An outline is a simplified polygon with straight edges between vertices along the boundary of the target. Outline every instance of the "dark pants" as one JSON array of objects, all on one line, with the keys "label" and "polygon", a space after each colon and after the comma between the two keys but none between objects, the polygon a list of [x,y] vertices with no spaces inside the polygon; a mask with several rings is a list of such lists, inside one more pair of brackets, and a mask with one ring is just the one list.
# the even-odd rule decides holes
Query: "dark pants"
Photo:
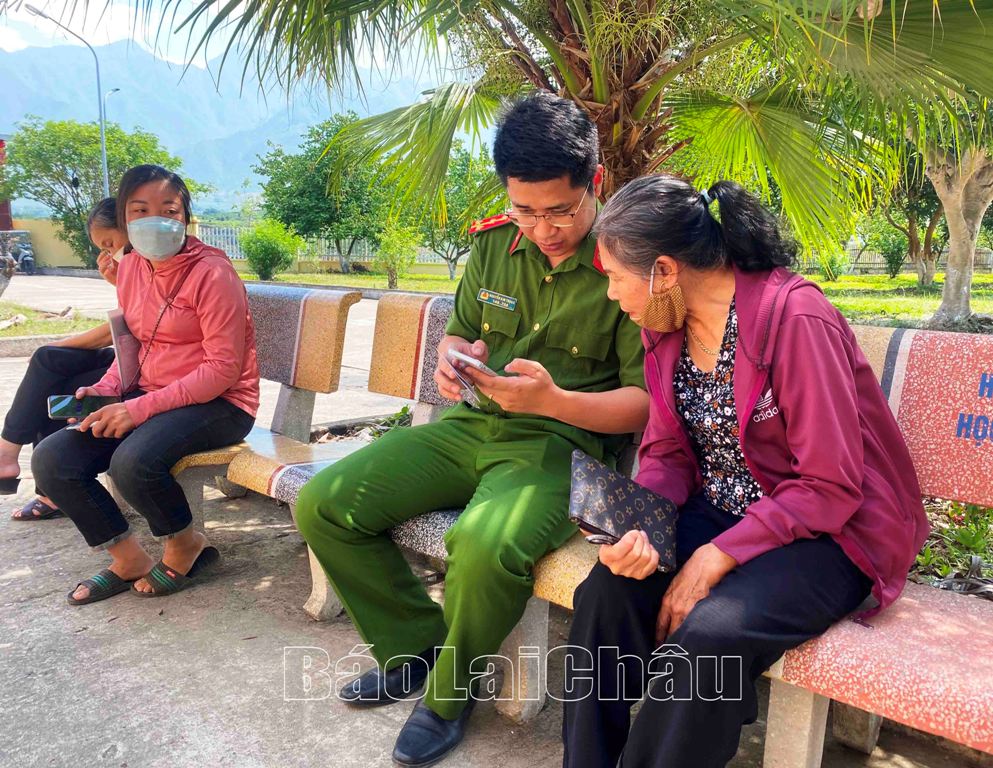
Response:
[{"label": "dark pants", "polygon": [[[655,625],[662,599],[675,574],[657,573],[642,581],[614,575],[599,562],[575,592],[570,644],[591,652],[567,652],[566,699],[563,728],[565,768],[613,768],[619,764],[626,768],[718,768],[726,765],[737,752],[742,724],[754,722],[757,716],[756,679],[785,652],[820,634],[860,605],[869,593],[871,582],[827,535],[799,540],[761,555],[733,570],[695,607],[659,650],[655,638]],[[680,565],[698,548],[741,519],[717,509],[697,495],[682,508],[677,526],[677,558]],[[649,693],[631,728],[630,708],[643,692]]]},{"label": "dark pants", "polygon": [[54,421],[48,418],[47,409],[48,396],[73,394],[78,388],[93,385],[101,378],[114,359],[114,350],[110,348],[91,350],[46,346],[38,349],[34,352],[5,419],[2,431],[2,438],[18,445],[36,444],[65,425],[65,421]]},{"label": "dark pants", "polygon": [[108,470],[123,498],[145,517],[153,534],[158,537],[170,537],[185,530],[192,523],[192,515],[181,486],[171,475],[172,466],[186,455],[237,443],[251,430],[255,418],[233,404],[219,398],[207,403],[183,407],[154,416],[121,439],[95,437],[91,434],[62,429],[43,440],[33,453],[32,468],[35,477],[53,500],[75,524],[91,547],[105,547],[121,540],[130,533],[127,521],[108,491],[97,479],[97,475]]}]

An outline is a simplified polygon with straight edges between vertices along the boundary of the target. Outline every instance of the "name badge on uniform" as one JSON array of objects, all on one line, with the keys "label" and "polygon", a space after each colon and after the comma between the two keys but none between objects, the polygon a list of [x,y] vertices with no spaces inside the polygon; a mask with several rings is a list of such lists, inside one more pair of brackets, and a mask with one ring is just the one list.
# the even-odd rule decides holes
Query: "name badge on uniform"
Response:
[{"label": "name badge on uniform", "polygon": [[518,301],[516,298],[508,296],[486,289],[480,289],[476,299],[482,303],[487,304],[510,311],[515,311]]}]

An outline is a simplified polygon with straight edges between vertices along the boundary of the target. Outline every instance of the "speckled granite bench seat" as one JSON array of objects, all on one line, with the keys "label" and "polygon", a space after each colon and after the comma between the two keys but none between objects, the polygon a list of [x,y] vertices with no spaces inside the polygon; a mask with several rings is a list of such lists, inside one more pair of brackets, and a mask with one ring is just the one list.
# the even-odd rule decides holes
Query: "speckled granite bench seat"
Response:
[{"label": "speckled granite bench seat", "polygon": [[282,384],[270,430],[256,426],[242,444],[185,456],[171,470],[184,488],[197,524],[202,526],[203,489],[237,457],[246,454],[263,454],[272,449],[274,438],[306,445],[310,437],[315,392],[330,393],[338,389],[348,310],[361,299],[361,292],[302,288],[248,283],[246,290],[255,327],[258,362],[261,378]]}]

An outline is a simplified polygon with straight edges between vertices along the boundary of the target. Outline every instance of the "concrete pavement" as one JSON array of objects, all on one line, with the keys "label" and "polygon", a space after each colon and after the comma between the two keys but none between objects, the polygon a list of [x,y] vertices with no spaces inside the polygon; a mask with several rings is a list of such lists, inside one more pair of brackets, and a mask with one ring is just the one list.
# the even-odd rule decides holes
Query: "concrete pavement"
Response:
[{"label": "concrete pavement", "polygon": [[[106,556],[88,551],[69,520],[15,523],[5,513],[30,498],[33,484],[26,479],[17,497],[9,497],[0,517],[0,768],[68,767],[161,768],[200,766],[243,768],[291,768],[309,766],[372,768],[387,766],[394,739],[412,706],[410,701],[367,712],[351,710],[333,700],[285,700],[284,655],[287,647],[306,646],[335,660],[344,657],[360,639],[346,616],[322,625],[309,620],[300,608],[310,588],[306,549],[285,508],[254,495],[232,501],[213,493],[206,506],[207,534],[223,553],[222,567],[205,584],[165,599],[141,599],[125,594],[81,609],[68,606],[64,596],[77,582],[105,566]],[[454,768],[552,768],[561,764],[561,707],[553,701],[531,724],[515,727],[501,718],[490,702],[478,705],[465,743],[444,765]],[[367,373],[374,304],[364,302],[352,309],[342,391],[318,400],[318,421],[395,410],[396,402],[365,400],[357,391]],[[824,762],[825,768],[951,768],[968,764],[927,739],[885,730],[873,757],[859,756],[829,741]],[[760,766],[764,720],[746,727],[733,768]],[[7,409],[27,361],[0,359],[0,412]],[[553,644],[567,640],[568,615],[553,609]],[[139,519],[133,524],[156,557],[160,551]],[[271,415],[276,391],[270,387],[263,390],[263,412]],[[548,689],[560,693],[562,680],[551,679]],[[27,450],[22,457],[23,476],[28,476]]]}]

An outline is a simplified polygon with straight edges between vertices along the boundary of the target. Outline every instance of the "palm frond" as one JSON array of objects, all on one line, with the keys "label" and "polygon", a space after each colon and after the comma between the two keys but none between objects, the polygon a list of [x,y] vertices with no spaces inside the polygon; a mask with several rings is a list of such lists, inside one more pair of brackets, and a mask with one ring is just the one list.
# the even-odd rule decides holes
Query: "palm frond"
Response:
[{"label": "palm frond", "polygon": [[885,187],[898,165],[886,146],[853,132],[842,120],[813,109],[791,83],[782,84],[741,98],[699,89],[674,94],[667,100],[680,133],[693,137],[693,145],[683,168],[703,187],[721,179],[733,179],[759,189],[767,201],[772,198],[773,182],[782,198],[782,209],[802,247],[810,254],[825,255],[836,251],[849,234],[852,217],[869,207],[873,187]]},{"label": "palm frond", "polygon": [[878,16],[866,20],[859,16],[867,0],[833,0],[829,2],[798,3],[787,0],[721,0],[714,5],[722,18],[761,42],[781,59],[804,65],[810,78],[822,81],[824,76],[849,79],[889,106],[903,106],[912,101],[928,100],[946,103],[949,91],[964,94],[969,90],[993,97],[993,0],[950,1],[930,0],[885,0]]},{"label": "palm frond", "polygon": [[470,83],[454,82],[425,92],[422,99],[412,105],[358,121],[348,126],[336,136],[331,145],[339,151],[336,167],[332,171],[332,186],[336,177],[344,177],[350,167],[371,163],[379,166],[378,182],[390,189],[395,205],[411,208],[418,212],[429,212],[441,226],[447,219],[444,195],[444,188],[453,141],[460,136],[467,136],[473,148],[481,143],[485,130],[494,123],[501,98]]}]

